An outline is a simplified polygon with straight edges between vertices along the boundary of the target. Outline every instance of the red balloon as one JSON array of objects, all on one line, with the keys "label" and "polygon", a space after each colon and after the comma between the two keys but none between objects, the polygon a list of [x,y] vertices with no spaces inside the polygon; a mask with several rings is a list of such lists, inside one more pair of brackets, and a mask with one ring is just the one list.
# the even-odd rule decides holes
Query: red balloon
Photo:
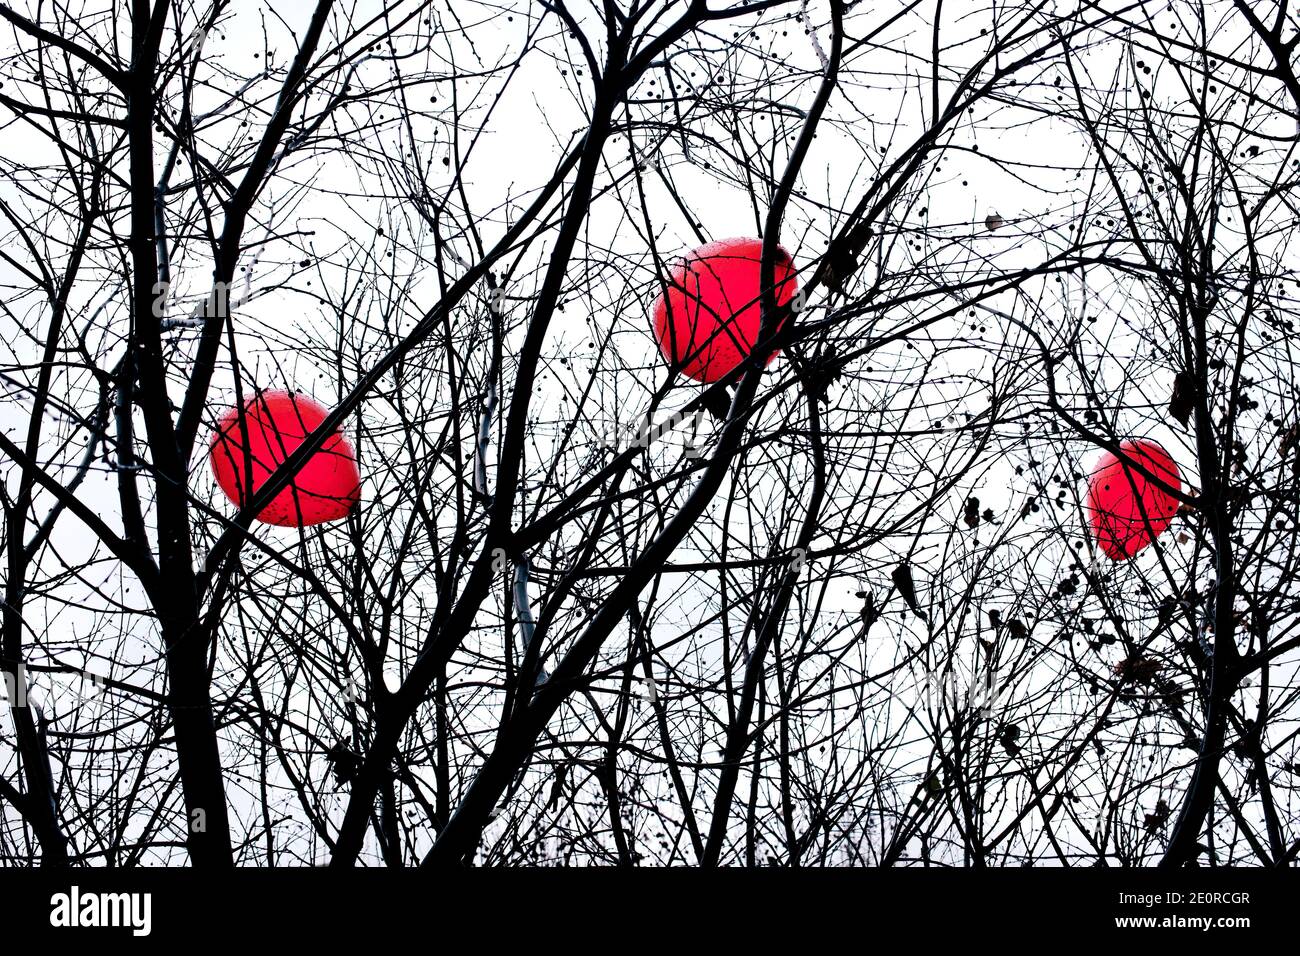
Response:
[{"label": "red balloon", "polygon": [[[1102,552],[1115,561],[1130,558],[1147,546],[1169,526],[1179,507],[1177,499],[1144,475],[1123,463],[1116,455],[1106,451],[1094,467],[1089,483],[1087,503],[1093,535]],[[1155,441],[1140,439],[1122,441],[1120,448],[1127,460],[1134,462],[1171,487],[1181,489],[1182,483],[1177,466],[1169,454]]]},{"label": "red balloon", "polygon": [[[673,365],[681,366],[685,375],[707,384],[720,380],[733,370],[753,351],[761,324],[760,285],[761,240],[736,238],[713,242],[693,250],[670,270],[665,293],[659,297],[654,310],[654,333],[662,354]],[[779,306],[790,303],[797,291],[793,260],[787,251],[777,246],[775,267],[776,299]],[[775,350],[766,360],[769,364],[776,355]]]},{"label": "red balloon", "polygon": [[[269,477],[327,417],[328,410],[306,395],[269,390],[249,400],[243,407],[247,436],[241,428],[238,408],[232,407],[222,415],[210,448],[210,462],[219,486],[231,500],[241,507],[255,495]],[[274,525],[303,527],[345,518],[360,500],[360,477],[354,450],[345,437],[336,430],[307,461],[287,487],[281,490],[256,517],[260,521]],[[251,487],[245,466],[251,465]]]}]

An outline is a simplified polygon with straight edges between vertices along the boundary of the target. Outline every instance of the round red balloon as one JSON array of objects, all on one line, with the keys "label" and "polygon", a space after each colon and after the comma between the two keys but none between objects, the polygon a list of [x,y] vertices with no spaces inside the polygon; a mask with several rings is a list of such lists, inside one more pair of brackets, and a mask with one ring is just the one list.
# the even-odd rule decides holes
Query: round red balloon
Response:
[{"label": "round red balloon", "polygon": [[[243,408],[247,434],[240,424],[238,407],[229,408],[221,417],[210,450],[210,461],[219,486],[231,500],[241,507],[255,495],[269,477],[327,417],[328,410],[306,395],[269,390],[248,401]],[[256,517],[259,521],[274,525],[303,527],[344,518],[360,499],[360,478],[354,450],[342,433],[335,431],[308,460],[287,487],[281,490]]]},{"label": "round red balloon", "polygon": [[[749,356],[756,343],[761,322],[760,273],[762,242],[754,239],[738,238],[715,241],[692,251],[669,271],[666,290],[656,303],[653,320],[655,338],[664,357],[691,378],[710,384],[724,377]],[[797,291],[793,260],[787,251],[778,246],[776,252],[775,275],[776,300],[779,306],[790,303]],[[768,363],[777,355],[775,351],[765,359]]]},{"label": "round red balloon", "polygon": [[[1130,558],[1147,546],[1169,526],[1178,509],[1178,500],[1145,475],[1123,463],[1116,455],[1106,451],[1094,467],[1089,483],[1087,503],[1093,536],[1103,553],[1115,561]],[[1168,453],[1155,441],[1140,439],[1121,442],[1120,450],[1126,459],[1139,465],[1171,487],[1181,489],[1181,479],[1176,464]]]}]

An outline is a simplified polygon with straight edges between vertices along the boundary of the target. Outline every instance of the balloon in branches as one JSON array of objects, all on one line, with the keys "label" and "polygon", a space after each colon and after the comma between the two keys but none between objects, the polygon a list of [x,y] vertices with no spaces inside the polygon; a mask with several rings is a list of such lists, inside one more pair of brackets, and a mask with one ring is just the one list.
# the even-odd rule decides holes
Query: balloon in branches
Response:
[{"label": "balloon in branches", "polygon": [[[328,410],[306,395],[281,391],[266,391],[244,403],[242,425],[239,406],[230,408],[222,415],[210,448],[210,462],[220,488],[240,508],[249,502],[270,476],[328,416]],[[331,433],[291,480],[257,515],[257,520],[271,525],[303,527],[345,518],[360,500],[360,478],[354,449],[340,431]]]},{"label": "balloon in branches", "polygon": [[[748,357],[756,345],[761,321],[760,284],[761,240],[735,237],[710,243],[691,251],[669,271],[666,290],[657,301],[653,316],[653,329],[661,353],[669,363],[680,367],[685,375],[707,384],[722,379]],[[797,291],[793,260],[787,251],[777,245],[774,278],[775,297],[778,306],[789,305]],[[775,350],[765,358],[769,364],[776,355]]]},{"label": "balloon in branches", "polygon": [[1090,476],[1087,500],[1091,529],[1097,545],[1106,556],[1116,561],[1130,558],[1149,545],[1169,526],[1178,509],[1178,500],[1146,474],[1139,471],[1138,466],[1171,488],[1181,490],[1182,483],[1176,463],[1158,442],[1145,439],[1125,440],[1120,446],[1121,457],[1107,451],[1099,459]]}]

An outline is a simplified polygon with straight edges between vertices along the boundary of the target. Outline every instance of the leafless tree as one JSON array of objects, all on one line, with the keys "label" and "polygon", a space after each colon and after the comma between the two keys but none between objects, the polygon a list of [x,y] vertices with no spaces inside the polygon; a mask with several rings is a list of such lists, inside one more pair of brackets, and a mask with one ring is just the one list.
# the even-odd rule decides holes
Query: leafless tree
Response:
[{"label": "leafless tree", "polygon": [[[1288,865],[1297,856],[1296,494],[1294,190],[1300,165],[1292,14],[1228,0],[861,4],[832,0],[339,3],[272,7],[140,1],[0,7],[3,259],[3,661],[9,721],[0,724],[0,856],[10,865],[696,864],[701,865]],[[702,387],[659,355],[648,318],[678,255],[726,235],[762,238],[760,348],[781,353]],[[1182,468],[1175,525],[1137,558],[1114,564],[1086,536],[1085,484],[1091,461],[1132,435],[1159,438]],[[220,413],[269,388],[308,391],[332,412],[242,508],[222,496],[204,461]],[[284,530],[254,518],[338,428],[358,450],[363,503],[338,523]],[[777,296],[778,244],[794,257],[800,292],[789,305]]]}]

